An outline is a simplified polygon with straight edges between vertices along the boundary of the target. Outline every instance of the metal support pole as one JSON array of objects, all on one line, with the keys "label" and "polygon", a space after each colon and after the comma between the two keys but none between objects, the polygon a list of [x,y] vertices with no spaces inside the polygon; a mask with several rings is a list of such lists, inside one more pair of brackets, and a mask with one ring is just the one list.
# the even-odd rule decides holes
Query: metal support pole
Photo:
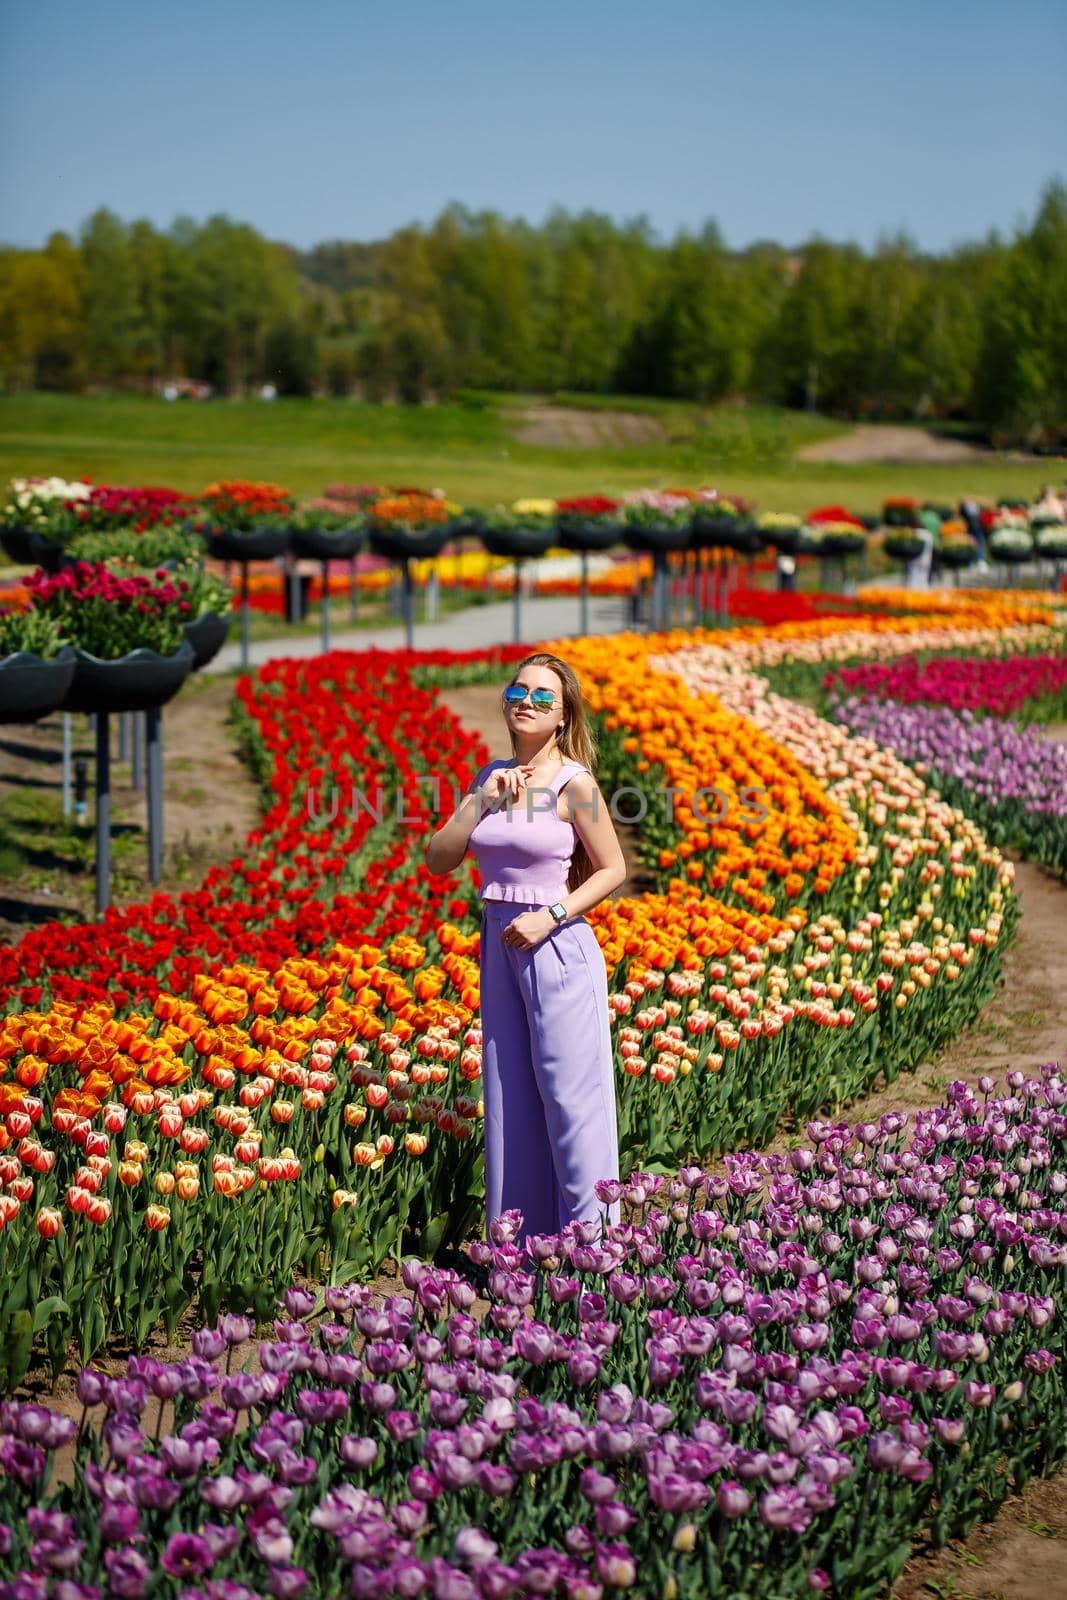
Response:
[{"label": "metal support pole", "polygon": [[144,783],[144,749],[145,737],[144,714],[140,712],[134,712],[132,729],[133,739],[131,786],[134,791],[140,790]]},{"label": "metal support pole", "polygon": [[409,650],[414,648],[413,633],[413,587],[409,559],[405,557],[402,562],[402,605],[404,620],[406,643]]},{"label": "metal support pole", "polygon": [[144,714],[147,727],[147,808],[149,863],[149,875],[151,883],[159,883],[161,876],[163,841],[163,788],[162,711],[160,707],[153,707]]},{"label": "metal support pole", "polygon": [[65,712],[61,713],[62,728],[62,813],[64,817],[70,816],[72,808],[72,740],[71,713]]},{"label": "metal support pole", "polygon": [[522,564],[520,558],[515,558],[514,565],[513,615],[514,623],[514,640],[517,645],[522,640],[521,623],[521,574]]},{"label": "metal support pole", "polygon": [[321,648],[324,654],[330,650],[330,624],[329,562],[324,558],[322,562],[322,589],[320,622]]},{"label": "metal support pole", "polygon": [[287,577],[289,592],[289,612],[290,618],[294,623],[300,619],[301,602],[301,579],[297,562],[291,559],[289,566]]},{"label": "metal support pole", "polygon": [[585,549],[580,554],[581,575],[580,582],[580,633],[584,636],[589,634],[588,602],[589,597],[588,586],[588,553]]},{"label": "metal support pole", "polygon": [[98,918],[110,904],[110,816],[111,810],[110,777],[109,714],[98,711],[95,715],[96,733],[96,910]]},{"label": "metal support pole", "polygon": [[667,601],[667,568],[665,551],[658,548],[653,551],[652,618],[652,631],[663,631],[666,623]]},{"label": "metal support pole", "polygon": [[427,583],[425,601],[425,617],[427,622],[434,623],[438,620],[439,606],[439,580],[437,566],[433,565]]},{"label": "metal support pole", "polygon": [[240,605],[241,627],[241,664],[243,669],[247,669],[249,664],[249,599],[248,576],[248,561],[241,561]]},{"label": "metal support pole", "polygon": [[130,712],[122,712],[119,717],[118,761],[124,763],[129,761],[130,731]]}]

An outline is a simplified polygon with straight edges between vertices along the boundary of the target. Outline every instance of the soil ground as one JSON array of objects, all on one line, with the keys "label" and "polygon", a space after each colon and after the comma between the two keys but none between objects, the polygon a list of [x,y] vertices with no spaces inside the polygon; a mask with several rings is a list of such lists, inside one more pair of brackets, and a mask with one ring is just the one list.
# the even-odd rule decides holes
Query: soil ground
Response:
[{"label": "soil ground", "polygon": [[[1003,986],[973,1025],[935,1058],[850,1106],[849,1120],[869,1119],[888,1107],[908,1109],[938,1104],[953,1077],[969,1080],[1013,1066],[1033,1068],[1067,1054],[1061,997],[1067,990],[1067,887],[1042,868],[1018,861],[1016,883],[1022,906],[1018,935],[1005,957]],[[895,1600],[1058,1600],[1067,1595],[1067,1472],[1030,1483],[1025,1494],[1009,1500],[994,1520],[938,1553],[917,1548],[895,1590]],[[168,711],[166,768],[168,835],[198,841],[195,874],[234,852],[258,817],[256,785],[233,751],[232,730],[226,726],[229,683],[204,679],[198,695]],[[12,781],[58,786],[57,730],[43,725],[31,730],[7,729],[1,741],[5,780],[13,760],[19,767]],[[496,688],[471,685],[449,691],[449,708],[469,731],[480,734],[495,757],[508,752]],[[51,1391],[46,1375],[35,1371],[20,1391],[79,1419],[81,1415],[71,1367]],[[57,900],[80,898],[72,883],[60,895],[8,898],[8,936],[17,937],[30,918],[54,913]],[[619,896],[638,895],[651,887],[651,877],[638,863],[636,830],[619,826],[618,831],[631,872]],[[157,1333],[146,1352],[170,1360],[187,1353],[196,1318],[188,1317],[172,1342]],[[404,1291],[392,1263],[387,1263],[373,1283],[383,1294]],[[257,1367],[257,1343],[253,1341],[234,1350],[234,1368]],[[124,1353],[116,1348],[99,1365],[124,1371]],[[61,1477],[69,1477],[73,1460],[68,1449],[56,1464]],[[158,1420],[153,1401],[143,1423],[151,1430]],[[488,1303],[478,1298],[471,1310],[481,1316]],[[1048,730],[1056,737],[1067,738],[1067,725]],[[219,796],[225,795],[225,824],[220,817]],[[116,816],[124,791],[115,790]]]},{"label": "soil ground", "polygon": [[647,414],[616,411],[595,412],[538,403],[510,412],[512,435],[519,444],[588,449],[648,444],[667,444],[668,433],[658,418]]},{"label": "soil ground", "polygon": [[[990,449],[964,440],[946,438],[921,428],[887,424],[863,424],[838,437],[814,442],[796,449],[795,455],[800,461],[849,465],[876,463],[889,465],[940,464],[949,465],[988,461],[995,456]],[[1027,462],[1035,458],[1022,452],[1010,452],[1005,458],[1012,461]]]}]

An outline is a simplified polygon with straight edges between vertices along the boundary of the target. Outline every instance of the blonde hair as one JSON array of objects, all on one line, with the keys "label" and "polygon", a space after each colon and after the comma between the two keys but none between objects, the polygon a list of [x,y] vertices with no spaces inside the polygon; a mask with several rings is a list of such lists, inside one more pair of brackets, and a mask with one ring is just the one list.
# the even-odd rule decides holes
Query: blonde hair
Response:
[{"label": "blonde hair", "polygon": [[[514,665],[510,683],[514,683],[520,671],[527,666],[544,666],[550,668],[561,680],[564,720],[556,735],[556,745],[565,760],[581,764],[596,776],[597,747],[594,732],[587,714],[580,682],[573,668],[561,658],[546,652],[534,652]],[[592,875],[593,868],[584,844],[576,829],[573,853],[567,880],[567,891],[571,892]],[[513,756],[517,755],[513,731],[509,729]]]}]

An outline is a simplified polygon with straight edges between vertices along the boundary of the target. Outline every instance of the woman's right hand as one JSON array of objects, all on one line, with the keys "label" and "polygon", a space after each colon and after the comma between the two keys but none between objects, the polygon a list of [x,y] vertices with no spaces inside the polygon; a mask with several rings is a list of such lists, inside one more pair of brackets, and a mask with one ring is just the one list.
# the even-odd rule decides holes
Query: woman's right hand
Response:
[{"label": "woman's right hand", "polygon": [[533,769],[531,763],[504,768],[498,768],[489,775],[481,786],[481,792],[489,804],[493,804],[510,796],[513,801],[525,790]]}]

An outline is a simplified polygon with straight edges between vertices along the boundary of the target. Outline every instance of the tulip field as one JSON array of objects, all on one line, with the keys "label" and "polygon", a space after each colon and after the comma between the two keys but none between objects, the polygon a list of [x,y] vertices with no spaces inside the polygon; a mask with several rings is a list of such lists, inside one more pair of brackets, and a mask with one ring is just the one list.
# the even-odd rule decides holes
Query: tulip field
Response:
[{"label": "tulip field", "polygon": [[[503,683],[525,646],[457,653],[358,651],[276,661],[236,681],[237,736],[262,788],[262,817],[240,852],[189,893],[159,895],[80,927],[46,923],[0,953],[0,1422],[0,1600],[95,1597],[525,1597],[780,1600],[817,1591],[856,1600],[888,1593],[916,1536],[956,1538],[1064,1455],[1067,1086],[1059,1066],[949,1084],[939,1108],[850,1119],[850,1103],[932,1059],[993,997],[1019,916],[1012,851],[1067,877],[1067,747],[1041,729],[1064,716],[1066,605],[1052,593],[962,590],[936,595],[865,592],[866,611],[734,628],[549,641],[577,670],[599,741],[599,788],[646,797],[636,836],[653,888],[587,912],[606,960],[623,1174],[599,1193],[624,1205],[619,1226],[582,1223],[519,1247],[515,1212],[484,1229],[477,873],[470,858],[449,878],[426,871],[425,841],[490,750],[449,711],[452,688]],[[77,1367],[78,1418],[27,1397],[26,1376],[57,1376]],[[148,1353],[161,1334],[186,1343],[180,1360]]]}]

